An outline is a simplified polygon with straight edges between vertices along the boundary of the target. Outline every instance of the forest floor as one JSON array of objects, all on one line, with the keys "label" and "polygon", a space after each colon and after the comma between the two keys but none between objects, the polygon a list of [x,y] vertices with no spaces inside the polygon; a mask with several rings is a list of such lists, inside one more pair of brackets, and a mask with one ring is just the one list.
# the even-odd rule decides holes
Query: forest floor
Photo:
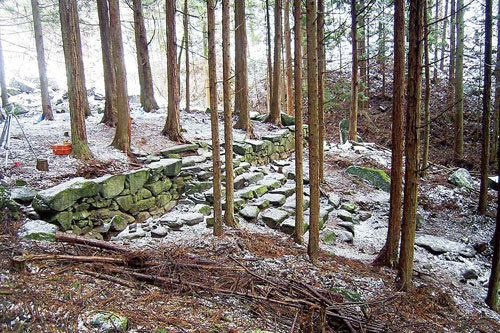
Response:
[{"label": "forest floor", "polygon": [[[457,188],[446,181],[453,170],[450,161],[450,131],[442,130],[432,139],[431,160],[443,165],[432,167],[420,186],[419,211],[424,218],[419,228],[419,234],[437,236],[474,247],[478,253],[472,258],[453,253],[433,254],[421,247],[416,247],[414,289],[406,294],[398,290],[395,270],[371,266],[371,262],[382,245],[387,231],[388,195],[346,174],[345,169],[352,164],[361,164],[390,170],[390,153],[382,147],[362,152],[337,145],[339,115],[327,116],[328,148],[326,152],[325,176],[327,189],[371,212],[372,217],[357,226],[354,241],[321,246],[320,265],[314,267],[307,261],[307,247],[295,245],[287,235],[258,225],[242,223],[241,230],[227,230],[225,237],[217,238],[204,225],[184,232],[178,241],[154,243],[141,249],[151,257],[173,263],[172,273],[178,283],[158,285],[137,281],[128,275],[112,281],[99,275],[99,268],[91,263],[52,261],[36,261],[20,268],[12,259],[23,254],[56,254],[121,256],[87,246],[26,241],[19,238],[18,232],[25,220],[24,215],[18,220],[6,218],[0,226],[0,329],[8,331],[90,331],[88,319],[96,310],[108,310],[127,317],[129,328],[135,332],[245,332],[259,329],[280,332],[298,331],[299,323],[308,315],[291,306],[282,306],[242,296],[232,296],[216,291],[228,285],[248,284],[264,290],[269,297],[297,281],[332,292],[337,298],[341,310],[362,322],[394,332],[500,332],[500,316],[490,311],[483,302],[492,254],[490,241],[494,228],[494,218],[474,215],[479,192]],[[90,100],[94,114],[87,119],[88,141],[95,158],[86,165],[70,157],[51,155],[51,145],[70,139],[64,134],[70,130],[68,113],[56,113],[68,106],[64,103],[55,107],[56,122],[37,122],[38,115],[34,110],[39,102],[34,94],[21,101],[32,111],[19,117],[38,158],[46,158],[49,163],[49,172],[39,172],[34,167],[35,161],[22,139],[18,126],[14,123],[10,158],[2,180],[11,185],[20,179],[37,188],[46,188],[76,176],[93,177],[140,167],[140,162],[110,147],[114,130],[99,123],[101,117],[96,111],[101,102]],[[146,156],[174,144],[159,134],[165,121],[165,109],[148,115],[134,105],[132,112],[132,150],[140,156]],[[360,118],[360,132],[365,141],[373,141],[385,146],[390,145],[390,111],[381,112],[374,101],[369,116]],[[185,139],[210,142],[209,115],[198,112],[180,113]],[[212,270],[180,269],[194,257],[217,267]],[[254,122],[255,132],[260,136],[275,129],[267,123]],[[234,276],[223,267],[246,267],[242,275]],[[333,331],[349,331],[343,323],[330,323]],[[467,133],[467,147],[476,147],[472,131]],[[194,282],[215,287],[209,290],[198,289],[189,284]],[[490,216],[496,211],[491,190]],[[475,271],[476,277],[463,277],[466,270]],[[467,157],[477,170],[477,157]],[[245,134],[235,130],[235,138],[242,140]],[[334,225],[340,222],[333,216],[328,223]],[[391,102],[382,98],[379,104],[384,105]]]}]

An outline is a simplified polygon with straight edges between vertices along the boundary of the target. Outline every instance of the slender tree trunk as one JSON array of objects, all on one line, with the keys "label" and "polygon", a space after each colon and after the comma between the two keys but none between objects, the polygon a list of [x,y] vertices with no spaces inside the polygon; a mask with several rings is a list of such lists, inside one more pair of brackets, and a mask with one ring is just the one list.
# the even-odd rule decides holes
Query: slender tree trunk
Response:
[{"label": "slender tree trunk", "polygon": [[[9,104],[8,99],[8,93],[5,76],[5,64],[3,54],[3,50],[1,36],[0,37],[0,86],[1,92],[2,108],[4,108]],[[4,120],[4,116],[0,109],[0,118]]]},{"label": "slender tree trunk", "polygon": [[366,51],[366,34],[365,15],[366,17],[365,0],[359,0],[359,6],[363,13],[362,15],[357,14],[358,24],[357,28],[358,36],[358,44],[359,46],[358,51],[359,81],[363,83],[359,89],[360,94],[358,96],[358,104],[359,112],[362,114],[367,111],[367,107],[366,96],[367,98],[366,79],[367,60]]},{"label": "slender tree trunk", "polygon": [[286,73],[286,93],[287,109],[286,113],[290,115],[294,115],[293,101],[292,78],[292,65],[291,42],[290,14],[290,0],[284,0],[284,12],[285,20],[284,18],[285,30],[285,47],[286,61],[285,65]]},{"label": "slender tree trunk", "polygon": [[275,21],[274,50],[273,78],[272,80],[271,109],[269,115],[266,120],[266,122],[270,122],[278,126],[281,126],[281,103],[280,88],[282,80],[281,75],[281,55],[282,33],[282,0],[275,0]]},{"label": "slender tree trunk", "polygon": [[[386,98],[386,49],[385,38],[386,40],[385,24],[382,18],[379,22],[379,55],[380,63],[382,71],[382,98]],[[383,17],[385,17],[385,12],[382,13]]]},{"label": "slender tree trunk", "polygon": [[103,67],[105,94],[105,103],[104,114],[101,122],[111,127],[115,127],[117,122],[117,111],[116,107],[117,103],[116,88],[116,78],[113,61],[111,41],[110,40],[110,35],[109,14],[107,0],[98,0],[97,3],[99,22]]},{"label": "slender tree trunk", "polygon": [[268,77],[267,82],[267,95],[268,101],[267,110],[270,115],[271,109],[271,101],[272,91],[273,81],[272,83],[273,77],[272,61],[271,52],[271,36],[269,5],[269,0],[266,0],[265,4],[266,6],[266,14],[267,48],[267,73]]},{"label": "slender tree trunk", "polygon": [[43,115],[43,119],[48,120],[53,120],[53,117],[50,100],[48,89],[48,83],[46,70],[45,55],[43,40],[42,26],[40,16],[39,5],[38,0],[31,0],[32,10],[34,25],[35,38],[37,54],[37,59],[39,71],[39,75],[41,92],[42,107]]},{"label": "slender tree trunk", "polygon": [[326,69],[325,49],[324,42],[325,9],[324,0],[317,0],[318,7],[317,12],[318,12],[317,25],[317,46],[318,68],[318,109],[319,131],[319,179],[320,183],[324,183],[324,147],[325,133],[324,112],[325,114],[324,105],[325,95],[324,80],[324,76]]},{"label": "slender tree trunk", "polygon": [[392,130],[391,184],[390,191],[390,201],[389,224],[386,242],[384,246],[375,260],[375,264],[386,266],[393,268],[396,267],[398,256],[398,250],[400,238],[401,226],[402,183],[403,161],[403,144],[404,110],[405,60],[405,23],[404,0],[395,0],[394,29],[394,55],[395,59],[394,66],[393,99]]},{"label": "slender tree trunk", "polygon": [[357,140],[357,124],[358,102],[358,91],[359,87],[358,70],[358,49],[357,26],[357,13],[356,2],[355,0],[351,0],[351,33],[352,55],[352,71],[351,94],[351,106],[350,110],[349,131],[349,140],[356,142]]},{"label": "slender tree trunk", "polygon": [[438,65],[439,61],[438,56],[438,50],[439,28],[439,4],[440,0],[434,0],[436,1],[435,6],[435,20],[432,29],[436,30],[435,31],[434,46],[434,65],[433,80],[434,84],[438,84]]},{"label": "slender tree trunk", "polygon": [[162,131],[163,135],[168,136],[169,140],[184,142],[184,139],[180,132],[179,100],[180,98],[178,80],[177,51],[175,20],[175,0],[166,0],[166,15],[167,55],[167,66],[168,88],[168,104],[167,119],[164,127]]},{"label": "slender tree trunk", "polygon": [[447,31],[448,19],[446,19],[446,18],[448,14],[448,4],[449,0],[444,0],[445,4],[444,19],[445,17],[443,24],[443,30],[441,44],[441,53],[440,64],[439,66],[441,71],[445,70],[444,69],[444,63],[445,53],[447,42],[446,44],[447,35]]},{"label": "slender tree trunk", "polygon": [[[214,227],[213,234],[220,237],[223,233],[222,224],[221,182],[221,171],[220,150],[218,124],[217,98],[216,81],[215,34],[215,7],[214,0],[207,0],[208,34],[208,52],[209,70],[210,92],[211,130],[213,151],[212,149],[213,171],[214,213]],[[231,155],[229,151],[227,151],[227,155]]]},{"label": "slender tree trunk", "polygon": [[117,110],[118,108],[117,119],[118,119],[114,138],[112,144],[114,147],[128,154],[130,153],[131,137],[131,126],[130,111],[128,99],[126,72],[122,39],[120,15],[119,4],[119,0],[108,0],[110,21],[110,31],[112,47],[112,52],[116,76]]},{"label": "slender tree trunk", "polygon": [[235,111],[238,115],[238,120],[235,127],[246,130],[247,137],[254,137],[252,125],[250,118],[248,103],[248,76],[247,53],[247,40],[246,25],[245,0],[235,0],[234,8],[235,12],[235,72]]},{"label": "slender tree trunk", "polygon": [[189,13],[188,0],[184,0],[184,18],[183,25],[184,23],[185,49],[185,106],[185,111],[190,112],[190,73],[189,52],[189,48],[190,44],[189,37]]},{"label": "slender tree trunk", "polygon": [[492,27],[493,23],[492,18],[492,0],[486,0],[485,19],[485,53],[484,74],[483,107],[482,132],[481,179],[479,201],[478,213],[482,215],[486,214],[488,203],[488,183],[490,143],[490,122],[491,100],[492,54]]},{"label": "slender tree trunk", "polygon": [[[209,77],[209,73],[208,60],[204,63],[206,64],[205,69],[206,73],[205,86],[205,90],[206,96],[205,100],[206,104],[206,108],[210,108],[210,90]],[[208,38],[206,37],[208,34],[206,25],[205,21],[203,21],[202,25],[203,37],[204,35],[203,42],[203,53],[207,60],[208,58],[208,41],[207,43]]]},{"label": "slender tree trunk", "polygon": [[455,64],[456,58],[455,60],[456,40],[456,14],[455,5],[457,0],[451,0],[450,23],[450,62],[448,80],[449,84],[453,89],[452,93],[454,99],[454,86],[455,68]]},{"label": "slender tree trunk", "polygon": [[407,106],[405,151],[406,155],[405,166],[405,180],[403,210],[402,236],[400,253],[399,270],[400,283],[403,290],[408,291],[412,285],[412,280],[417,206],[418,189],[419,145],[419,117],[421,105],[422,66],[424,3],[420,0],[410,0],[409,39],[408,65]]},{"label": "slender tree trunk", "polygon": [[229,0],[222,0],[222,32],[223,54],[223,89],[224,111],[224,148],[227,153],[225,155],[225,166],[226,176],[225,180],[226,184],[226,203],[224,217],[224,221],[227,226],[236,227],[236,223],[234,215],[234,184],[233,161],[233,155],[231,152],[233,151],[232,136],[232,115],[230,89],[230,46],[229,39],[230,23]]},{"label": "slender tree trunk", "polygon": [[81,48],[81,43],[78,19],[77,5],[75,0],[59,0],[59,9],[64,52],[65,58],[67,82],[68,86],[68,94],[70,110],[71,135],[72,153],[73,157],[83,160],[92,159],[92,155],[87,143],[85,120],[86,110],[89,110],[86,90]]},{"label": "slender tree trunk", "polygon": [[[491,142],[492,142],[490,155],[492,162],[492,169],[496,169],[498,166],[498,161],[497,157],[498,145],[499,128],[500,100],[500,52],[497,47],[496,57],[495,74],[495,97],[493,115],[493,130]],[[498,5],[497,22],[497,46],[500,46],[500,5]]]},{"label": "slender tree trunk", "polygon": [[319,248],[319,199],[320,195],[319,188],[319,151],[318,147],[319,141],[318,97],[317,58],[317,21],[316,0],[306,0],[307,45],[308,55],[307,59],[308,77],[307,75],[308,89],[309,132],[309,162],[310,184],[310,214],[309,237],[308,252],[311,262],[316,265],[318,264]]},{"label": "slender tree trunk", "polygon": [[154,96],[153,85],[150,62],[148,50],[148,44],[142,9],[142,0],[133,0],[134,22],[135,40],[137,57],[140,88],[140,100],[144,111],[149,112],[159,108]]},{"label": "slender tree trunk", "polygon": [[429,148],[430,132],[430,82],[431,84],[430,75],[429,46],[429,34],[428,19],[430,12],[428,5],[428,0],[425,0],[424,19],[424,49],[425,69],[424,67],[425,75],[424,107],[424,117],[423,138],[423,142],[422,163],[420,175],[421,177],[425,176],[428,163]]},{"label": "slender tree trunk", "polygon": [[455,90],[456,111],[455,114],[455,129],[454,152],[454,156],[456,161],[463,159],[464,153],[464,146],[463,137],[464,133],[463,122],[463,110],[464,106],[463,95],[463,74],[464,42],[464,13],[465,9],[463,5],[464,4],[463,0],[457,0],[457,38],[456,59]]},{"label": "slender tree trunk", "polygon": [[294,0],[294,47],[295,53],[294,66],[294,85],[295,93],[294,97],[296,125],[295,126],[295,161],[296,183],[296,215],[294,239],[298,244],[303,244],[304,222],[303,213],[303,122],[302,99],[302,58],[301,45],[302,41],[301,14],[301,0]]}]

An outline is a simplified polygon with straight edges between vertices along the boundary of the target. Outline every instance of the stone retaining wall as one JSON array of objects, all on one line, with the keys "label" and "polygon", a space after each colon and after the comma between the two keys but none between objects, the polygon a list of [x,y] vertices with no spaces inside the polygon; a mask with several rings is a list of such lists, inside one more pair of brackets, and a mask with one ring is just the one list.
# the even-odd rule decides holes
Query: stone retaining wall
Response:
[{"label": "stone retaining wall", "polygon": [[[59,225],[63,231],[70,231],[76,234],[89,234],[98,238],[110,231],[120,231],[125,229],[128,224],[144,221],[151,216],[159,216],[173,208],[185,190],[187,194],[211,188],[212,163],[206,160],[210,158],[210,152],[201,150],[202,155],[177,158],[164,158],[150,164],[144,168],[117,175],[108,175],[95,179],[76,178],[51,188],[38,192],[32,203],[33,208],[44,220]],[[234,142],[235,164],[235,173],[240,174],[244,165],[262,165],[274,160],[286,158],[294,151],[295,141],[294,127],[290,126],[274,134],[265,136],[260,140],[247,140],[242,143]],[[162,156],[178,157],[187,152],[200,152],[200,144],[187,144],[169,148],[161,152]],[[307,137],[308,131],[305,125],[303,136]]]}]

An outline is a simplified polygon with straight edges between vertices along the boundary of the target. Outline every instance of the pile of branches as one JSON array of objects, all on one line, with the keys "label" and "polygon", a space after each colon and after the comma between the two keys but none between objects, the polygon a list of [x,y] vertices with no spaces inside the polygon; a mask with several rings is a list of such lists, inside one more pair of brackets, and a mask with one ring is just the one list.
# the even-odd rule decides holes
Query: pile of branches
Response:
[{"label": "pile of branches", "polygon": [[[317,287],[296,279],[287,279],[257,273],[233,256],[229,256],[215,260],[204,259],[179,249],[135,250],[108,242],[90,239],[63,233],[56,233],[56,242],[65,243],[65,253],[45,254],[26,254],[12,258],[13,262],[19,269],[25,267],[28,262],[39,261],[78,262],[87,263],[82,273],[123,285],[130,288],[140,288],[142,282],[167,289],[169,293],[187,294],[194,293],[199,296],[235,298],[249,305],[255,315],[270,321],[291,332],[300,331],[315,332],[336,331],[359,332],[386,332],[386,327],[370,320],[367,302],[345,303],[341,294]],[[91,255],[81,255],[81,247],[92,251],[83,251]]]}]

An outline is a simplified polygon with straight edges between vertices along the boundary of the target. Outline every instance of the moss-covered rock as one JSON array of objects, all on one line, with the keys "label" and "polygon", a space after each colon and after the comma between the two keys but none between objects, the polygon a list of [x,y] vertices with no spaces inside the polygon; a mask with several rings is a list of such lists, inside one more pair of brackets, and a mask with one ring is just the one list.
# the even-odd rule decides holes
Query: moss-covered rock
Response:
[{"label": "moss-covered rock", "polygon": [[233,145],[233,149],[234,153],[245,156],[245,155],[253,153],[253,150],[251,145],[249,144],[234,142]]},{"label": "moss-covered rock", "polygon": [[122,196],[115,198],[115,199],[119,206],[121,210],[126,212],[129,211],[134,203],[133,196],[131,195],[125,195],[127,196]]},{"label": "moss-covered rock", "polygon": [[120,211],[113,211],[109,209],[105,208],[101,209],[95,210],[90,213],[90,219],[93,221],[101,222],[100,223],[95,225],[100,225],[100,224],[109,222],[114,216],[119,216],[126,220],[128,224],[133,222],[135,221],[134,217]]},{"label": "moss-covered rock", "polygon": [[185,185],[184,189],[186,194],[188,195],[196,193],[200,193],[205,191],[209,189],[213,186],[212,182],[190,182]]},{"label": "moss-covered rock", "polygon": [[390,178],[383,170],[365,167],[359,166],[352,166],[346,169],[347,173],[351,174],[366,180],[371,184],[378,188],[384,190],[382,191],[390,192]]},{"label": "moss-covered rock", "polygon": [[459,168],[449,177],[448,181],[453,184],[460,187],[463,187],[471,189],[473,188],[473,180],[470,174],[466,169],[460,168]]},{"label": "moss-covered rock", "polygon": [[51,188],[38,192],[33,201],[33,208],[38,212],[59,211],[63,211],[75,204],[78,199],[90,197],[97,195],[99,188],[96,182],[87,180],[83,178],[79,177]]},{"label": "moss-covered rock", "polygon": [[200,147],[196,144],[181,144],[183,145],[178,145],[167,148],[161,151],[162,156],[167,156],[171,154],[179,154],[184,152],[195,151]]},{"label": "moss-covered rock", "polygon": [[142,188],[138,190],[135,196],[136,201],[149,198],[154,195],[152,195],[151,191],[145,188]]},{"label": "moss-covered rock", "polygon": [[284,113],[281,113],[281,121],[283,126],[288,126],[295,125],[295,117],[288,115]]},{"label": "moss-covered rock", "polygon": [[172,199],[172,195],[169,193],[164,193],[166,194],[161,194],[157,196],[156,205],[159,207],[163,207],[167,205]]},{"label": "moss-covered rock", "polygon": [[62,228],[64,231],[71,230],[72,228],[73,216],[72,212],[68,211],[65,211],[55,214],[51,220],[58,223]]},{"label": "moss-covered rock", "polygon": [[155,205],[156,201],[156,198],[154,197],[150,197],[152,198],[145,199],[138,201],[134,204],[132,206],[130,210],[131,213],[137,213],[135,212],[145,211],[151,208]]},{"label": "moss-covered rock", "polygon": [[128,321],[127,317],[121,316],[112,312],[108,311],[97,311],[90,316],[88,321],[90,325],[98,331],[103,333],[112,332],[123,332],[127,331],[128,325]]},{"label": "moss-covered rock", "polygon": [[108,199],[114,198],[120,194],[124,190],[126,177],[125,175],[108,175],[100,178],[96,180],[99,184],[99,192],[103,198]]},{"label": "moss-covered rock", "polygon": [[40,220],[30,220],[23,226],[23,230],[20,234],[21,237],[28,239],[40,241],[55,241],[55,234],[59,229],[56,225]]},{"label": "moss-covered rock", "polygon": [[127,175],[127,179],[129,186],[130,192],[131,194],[135,194],[138,190],[142,188],[148,179],[149,175],[149,170],[147,169],[141,169],[139,170],[133,171],[128,173]]},{"label": "moss-covered rock", "polygon": [[182,163],[180,159],[161,159],[160,161],[152,163],[149,166],[152,177],[159,174],[169,177],[175,177],[180,173],[181,169]]},{"label": "moss-covered rock", "polygon": [[169,178],[152,183],[144,185],[154,196],[156,196],[161,193],[170,189],[172,185],[172,181]]}]

